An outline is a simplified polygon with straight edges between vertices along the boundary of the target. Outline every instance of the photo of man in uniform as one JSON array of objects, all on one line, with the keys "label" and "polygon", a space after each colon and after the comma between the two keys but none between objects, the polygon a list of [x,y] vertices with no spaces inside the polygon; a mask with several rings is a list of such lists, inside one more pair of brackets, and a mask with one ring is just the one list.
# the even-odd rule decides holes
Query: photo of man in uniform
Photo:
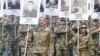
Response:
[{"label": "photo of man in uniform", "polygon": [[58,0],[46,0],[46,8],[58,8]]},{"label": "photo of man in uniform", "polygon": [[11,0],[9,3],[9,0],[8,1],[8,9],[20,9],[20,2],[19,2],[16,0]]},{"label": "photo of man in uniform", "polygon": [[69,9],[69,5],[68,7],[69,3],[68,5],[69,1],[67,0],[61,0],[61,11],[68,11]]},{"label": "photo of man in uniform", "polygon": [[30,17],[34,18],[35,17],[36,19],[37,15],[37,11],[38,10],[34,9],[34,1],[28,1],[27,6],[27,7],[28,8],[24,9],[23,14],[24,17]]},{"label": "photo of man in uniform", "polygon": [[[96,1],[98,0],[96,0],[94,6],[94,11],[96,12],[100,12],[100,0]],[[97,2],[97,3],[96,4],[96,2]]]},{"label": "photo of man in uniform", "polygon": [[73,13],[86,13],[86,10],[87,4],[85,0],[73,0],[71,1],[72,7],[71,5],[72,9],[71,8],[72,12]]}]

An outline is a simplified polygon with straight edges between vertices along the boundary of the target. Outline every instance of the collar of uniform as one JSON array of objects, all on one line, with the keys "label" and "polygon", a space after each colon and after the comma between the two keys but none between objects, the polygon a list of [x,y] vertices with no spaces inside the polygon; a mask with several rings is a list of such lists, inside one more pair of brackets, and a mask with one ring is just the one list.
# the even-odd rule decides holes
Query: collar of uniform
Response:
[{"label": "collar of uniform", "polygon": [[44,31],[46,27],[46,26],[42,27],[38,27],[39,32],[40,31]]},{"label": "collar of uniform", "polygon": [[87,36],[89,34],[87,33],[88,34],[81,33],[81,36]]}]

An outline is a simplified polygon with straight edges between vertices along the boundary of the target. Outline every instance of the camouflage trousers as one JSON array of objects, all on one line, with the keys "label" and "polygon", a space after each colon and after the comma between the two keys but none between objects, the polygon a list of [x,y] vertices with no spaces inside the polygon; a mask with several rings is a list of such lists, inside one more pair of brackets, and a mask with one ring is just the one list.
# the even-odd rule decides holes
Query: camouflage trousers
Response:
[{"label": "camouflage trousers", "polygon": [[68,49],[56,49],[56,56],[69,56]]},{"label": "camouflage trousers", "polygon": [[92,56],[89,50],[87,49],[83,50],[78,51],[80,52],[79,56]]},{"label": "camouflage trousers", "polygon": [[93,50],[94,55],[92,56],[100,56],[100,49],[96,48]]},{"label": "camouflage trousers", "polygon": [[[34,53],[32,49],[32,48],[28,49],[27,50],[26,56],[48,56],[48,52],[38,53]],[[25,48],[21,48],[21,56],[24,56],[25,50]]]},{"label": "camouflage trousers", "polygon": [[15,51],[17,51],[15,45],[13,44],[8,44],[10,43],[7,44],[6,42],[5,49],[7,52],[7,56],[17,56],[17,52]]}]

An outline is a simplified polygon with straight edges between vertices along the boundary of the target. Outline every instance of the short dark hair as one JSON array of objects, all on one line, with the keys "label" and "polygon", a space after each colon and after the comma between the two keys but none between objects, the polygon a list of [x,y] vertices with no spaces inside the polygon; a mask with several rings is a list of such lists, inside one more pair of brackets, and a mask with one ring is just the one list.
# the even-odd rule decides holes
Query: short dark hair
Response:
[{"label": "short dark hair", "polygon": [[87,28],[87,24],[85,23],[80,24],[82,25],[86,25]]},{"label": "short dark hair", "polygon": [[98,19],[94,19],[93,22],[99,22],[99,20]]}]

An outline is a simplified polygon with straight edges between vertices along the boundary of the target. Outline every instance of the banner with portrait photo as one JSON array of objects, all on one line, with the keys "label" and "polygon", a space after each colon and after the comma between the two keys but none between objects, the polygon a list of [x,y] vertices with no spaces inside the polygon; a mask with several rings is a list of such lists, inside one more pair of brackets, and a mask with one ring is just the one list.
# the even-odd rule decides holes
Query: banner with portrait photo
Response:
[{"label": "banner with portrait photo", "polygon": [[3,17],[3,0],[0,0],[0,17]]},{"label": "banner with portrait photo", "polygon": [[69,18],[69,0],[60,0],[60,4],[59,2],[60,6],[59,4],[60,11],[59,16],[62,17],[62,16],[68,18]]},{"label": "banner with portrait photo", "polygon": [[52,16],[50,15],[57,16],[59,15],[59,6],[58,8],[60,0],[46,0],[45,5],[45,14],[47,15],[49,15]]},{"label": "banner with portrait photo", "polygon": [[92,18],[94,16],[98,18],[100,18],[100,0],[93,0],[92,3],[93,4],[92,7]]},{"label": "banner with portrait photo", "polygon": [[70,3],[69,14],[69,19],[72,20],[88,20],[88,15],[89,17],[88,10],[88,0],[70,0],[69,3]]},{"label": "banner with portrait photo", "polygon": [[22,1],[21,9],[22,7],[21,12],[20,24],[37,24],[40,10],[40,4],[41,0],[22,0],[21,3]]},{"label": "banner with portrait photo", "polygon": [[9,15],[13,15],[20,16],[20,11],[21,7],[20,9],[21,4],[20,1],[22,0],[4,0],[3,4],[4,2],[3,6],[4,12],[5,10],[4,14]]},{"label": "banner with portrait photo", "polygon": [[91,15],[92,15],[92,7],[93,3],[92,5],[92,0],[88,0],[87,3],[88,1],[88,14]]}]

